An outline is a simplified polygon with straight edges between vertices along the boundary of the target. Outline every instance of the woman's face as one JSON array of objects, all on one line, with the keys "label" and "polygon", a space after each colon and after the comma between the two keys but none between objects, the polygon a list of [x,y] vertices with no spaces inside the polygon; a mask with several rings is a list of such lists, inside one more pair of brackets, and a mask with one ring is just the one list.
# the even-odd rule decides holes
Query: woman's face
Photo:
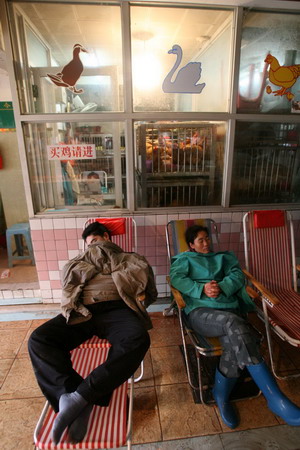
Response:
[{"label": "woman's face", "polygon": [[210,251],[210,239],[208,235],[205,231],[199,231],[193,243],[190,243],[190,246],[195,252],[200,253],[209,253]]}]

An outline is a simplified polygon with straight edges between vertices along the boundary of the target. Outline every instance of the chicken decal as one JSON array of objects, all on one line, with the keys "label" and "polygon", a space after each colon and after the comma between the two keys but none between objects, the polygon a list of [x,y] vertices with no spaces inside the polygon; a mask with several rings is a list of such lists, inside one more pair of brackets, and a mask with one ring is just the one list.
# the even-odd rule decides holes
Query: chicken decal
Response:
[{"label": "chicken decal", "polygon": [[205,83],[197,84],[201,77],[201,73],[202,71],[200,62],[191,62],[183,67],[178,71],[174,81],[171,80],[178,67],[180,66],[182,58],[182,48],[178,45],[173,45],[172,49],[168,51],[169,54],[173,54],[177,55],[177,57],[174,66],[165,78],[162,85],[162,90],[166,93],[201,93],[204,87],[205,87]]},{"label": "chicken decal", "polygon": [[288,90],[296,83],[297,79],[300,75],[300,64],[296,65],[286,66],[281,66],[276,58],[269,53],[264,61],[270,65],[268,74],[270,82],[275,85],[281,88],[277,90],[272,90],[271,86],[267,86],[266,89],[267,95],[272,93],[276,96],[281,96],[285,95],[289,101],[293,99],[294,95]]},{"label": "chicken decal", "polygon": [[83,69],[83,65],[80,59],[79,55],[80,51],[88,53],[86,49],[85,50],[81,44],[75,44],[73,48],[73,58],[62,70],[62,71],[56,74],[47,74],[47,75],[55,85],[65,87],[75,94],[79,94],[84,92],[83,89],[77,89],[76,84],[80,77],[82,73]]}]

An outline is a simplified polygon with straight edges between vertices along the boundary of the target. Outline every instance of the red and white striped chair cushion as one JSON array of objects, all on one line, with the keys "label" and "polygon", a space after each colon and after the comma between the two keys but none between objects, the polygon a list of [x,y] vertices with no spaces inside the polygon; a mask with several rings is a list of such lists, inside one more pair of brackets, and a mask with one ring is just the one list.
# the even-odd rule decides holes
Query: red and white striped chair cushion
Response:
[{"label": "red and white striped chair cushion", "polygon": [[105,339],[100,339],[99,337],[95,336],[93,336],[93,337],[83,342],[79,347],[80,348],[103,348],[108,347],[108,348],[112,345]]},{"label": "red and white striped chair cushion", "polygon": [[[82,442],[75,444],[69,443],[67,439],[67,431],[65,431],[59,444],[55,447],[50,437],[54,419],[57,416],[50,406],[44,421],[43,425],[38,435],[35,444],[38,449],[44,449],[48,450],[57,449],[103,449],[120,447],[126,443],[127,425],[127,398],[128,382],[125,382],[118,388],[113,393],[109,406],[107,407],[94,406],[93,410],[90,417],[87,434]],[[93,369],[105,361],[107,357],[110,345],[104,340],[106,346],[98,349],[91,347],[81,348],[79,347],[72,351],[72,362],[75,369],[82,377],[86,377]]]},{"label": "red and white striped chair cushion", "polygon": [[283,331],[293,339],[299,340],[298,346],[300,346],[300,307],[299,309],[300,301],[300,295],[293,290],[285,290],[273,289],[272,293],[281,301],[278,305],[274,305],[272,308],[268,308],[268,313],[272,326],[276,327],[276,326],[280,327]]}]

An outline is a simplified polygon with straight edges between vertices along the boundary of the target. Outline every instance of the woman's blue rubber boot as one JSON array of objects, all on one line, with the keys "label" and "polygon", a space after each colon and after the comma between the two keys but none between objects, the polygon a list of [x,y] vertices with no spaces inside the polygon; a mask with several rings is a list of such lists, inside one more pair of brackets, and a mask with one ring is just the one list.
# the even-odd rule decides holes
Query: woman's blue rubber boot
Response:
[{"label": "woman's blue rubber boot", "polygon": [[246,366],[253,379],[266,398],[269,409],[275,414],[281,417],[288,425],[295,426],[300,426],[300,408],[298,407],[285,396],[279,388],[275,379],[266,364],[263,362],[259,364]]},{"label": "woman's blue rubber boot", "polygon": [[236,383],[237,378],[228,378],[224,376],[216,368],[215,381],[214,387],[212,392],[215,400],[219,409],[220,414],[222,419],[226,426],[232,429],[236,428],[239,424],[239,420],[236,412],[234,408],[229,401],[229,397],[232,390]]}]

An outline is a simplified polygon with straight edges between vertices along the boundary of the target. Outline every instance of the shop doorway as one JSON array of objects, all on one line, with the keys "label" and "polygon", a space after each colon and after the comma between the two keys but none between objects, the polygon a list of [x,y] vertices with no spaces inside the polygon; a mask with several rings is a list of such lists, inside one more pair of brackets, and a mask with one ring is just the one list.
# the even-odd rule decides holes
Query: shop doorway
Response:
[{"label": "shop doorway", "polygon": [[[4,300],[10,298],[12,299],[26,297],[30,298],[35,297],[36,292],[39,288],[39,285],[36,266],[32,264],[31,259],[17,260],[13,260],[13,267],[8,267],[8,258],[6,236],[6,232],[7,226],[5,218],[4,209],[0,191],[0,291],[3,295],[0,298]],[[24,255],[26,255],[27,250],[24,243]],[[14,245],[13,238],[12,240],[12,245]]]}]

